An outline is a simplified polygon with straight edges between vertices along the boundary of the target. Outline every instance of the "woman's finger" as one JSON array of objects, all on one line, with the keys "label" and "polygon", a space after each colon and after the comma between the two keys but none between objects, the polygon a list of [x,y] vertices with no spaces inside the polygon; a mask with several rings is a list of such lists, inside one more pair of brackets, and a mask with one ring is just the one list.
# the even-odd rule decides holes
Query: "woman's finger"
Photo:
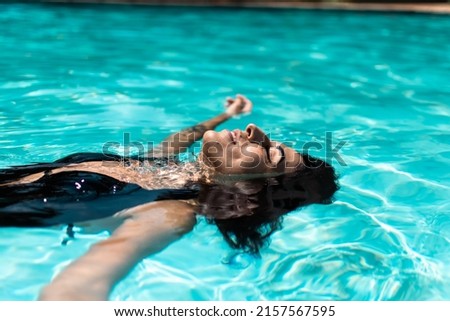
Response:
[{"label": "woman's finger", "polygon": [[230,97],[227,97],[225,104],[226,107],[230,106],[234,101],[234,99]]},{"label": "woman's finger", "polygon": [[237,97],[243,100],[244,104],[242,111],[243,113],[247,113],[251,112],[251,111],[253,107],[253,103],[246,97],[242,95],[238,94]]}]

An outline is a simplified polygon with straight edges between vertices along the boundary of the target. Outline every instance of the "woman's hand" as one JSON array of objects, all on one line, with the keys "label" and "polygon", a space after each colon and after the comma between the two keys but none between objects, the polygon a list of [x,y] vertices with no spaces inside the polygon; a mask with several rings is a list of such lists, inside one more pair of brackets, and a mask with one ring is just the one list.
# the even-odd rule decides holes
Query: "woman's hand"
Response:
[{"label": "woman's hand", "polygon": [[235,98],[227,98],[226,102],[225,103],[225,107],[227,108],[226,113],[231,116],[239,115],[240,114],[245,113],[249,113],[251,112],[253,107],[253,103],[246,97],[238,94]]}]

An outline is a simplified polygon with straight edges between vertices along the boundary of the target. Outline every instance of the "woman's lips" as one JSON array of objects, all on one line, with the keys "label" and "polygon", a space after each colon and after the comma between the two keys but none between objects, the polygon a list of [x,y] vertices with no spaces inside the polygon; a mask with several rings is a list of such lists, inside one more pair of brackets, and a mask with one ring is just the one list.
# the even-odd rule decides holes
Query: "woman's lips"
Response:
[{"label": "woman's lips", "polygon": [[236,143],[240,140],[241,136],[241,131],[238,129],[232,131],[226,130],[226,131],[230,140],[232,143]]},{"label": "woman's lips", "polygon": [[241,132],[242,134],[241,130],[237,129],[236,129],[233,131],[234,133],[237,141],[238,140],[241,138]]},{"label": "woman's lips", "polygon": [[231,140],[233,143],[237,143],[235,142],[237,141],[235,133],[233,131],[229,131],[229,134],[231,138]]}]

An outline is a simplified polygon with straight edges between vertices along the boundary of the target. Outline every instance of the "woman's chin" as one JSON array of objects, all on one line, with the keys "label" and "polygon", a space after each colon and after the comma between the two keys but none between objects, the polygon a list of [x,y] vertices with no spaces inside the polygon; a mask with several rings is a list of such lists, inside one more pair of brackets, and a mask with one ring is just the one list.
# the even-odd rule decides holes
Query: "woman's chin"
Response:
[{"label": "woman's chin", "polygon": [[209,130],[205,132],[203,136],[203,143],[207,142],[216,141],[217,141],[217,137],[218,133],[217,132],[212,130]]}]

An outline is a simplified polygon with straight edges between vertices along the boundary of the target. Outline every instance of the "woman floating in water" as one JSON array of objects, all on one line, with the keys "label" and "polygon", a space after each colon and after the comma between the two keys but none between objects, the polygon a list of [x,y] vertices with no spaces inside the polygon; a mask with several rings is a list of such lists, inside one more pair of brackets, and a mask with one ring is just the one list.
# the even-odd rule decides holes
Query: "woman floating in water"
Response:
[{"label": "woman floating in water", "polygon": [[[256,253],[281,224],[281,216],[299,207],[314,203],[329,204],[337,187],[334,169],[324,161],[299,153],[284,144],[273,141],[259,128],[250,123],[245,130],[213,131],[216,127],[235,115],[252,112],[252,102],[239,94],[235,99],[228,99],[226,112],[209,120],[170,136],[146,155],[126,158],[115,155],[85,153],[71,155],[55,162],[14,167],[0,171],[0,226],[32,227],[66,224],[70,227],[77,224],[103,227],[111,232],[111,237],[92,246],[86,254],[73,262],[48,285],[44,288],[40,296],[41,300],[106,300],[113,287],[142,259],[163,249],[192,229],[196,221],[195,214],[203,215],[216,224],[230,247]],[[174,157],[202,138],[203,142],[198,161],[182,163]]]}]

